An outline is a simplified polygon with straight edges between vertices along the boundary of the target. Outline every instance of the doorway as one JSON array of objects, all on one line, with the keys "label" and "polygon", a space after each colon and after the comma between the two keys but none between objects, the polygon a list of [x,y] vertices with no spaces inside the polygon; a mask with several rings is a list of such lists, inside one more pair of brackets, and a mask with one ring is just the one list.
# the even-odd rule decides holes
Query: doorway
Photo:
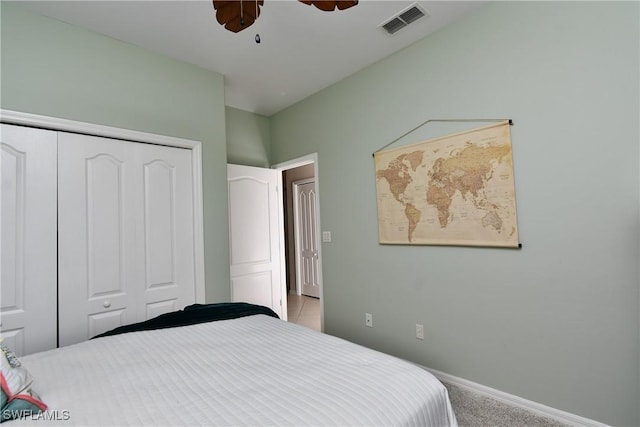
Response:
[{"label": "doorway", "polygon": [[[320,331],[323,330],[322,273],[321,262],[321,245],[319,241],[320,232],[319,205],[317,198],[318,190],[317,153],[287,162],[272,167],[282,172],[285,259],[286,259],[285,273],[287,294],[287,309],[289,321]],[[313,243],[314,239],[316,244],[307,245],[306,250],[296,243],[296,222],[297,212],[295,200],[295,183],[306,182],[312,182],[311,186],[307,185],[307,190],[315,196],[313,221],[309,224],[306,232],[311,234],[307,241]],[[311,268],[306,271],[307,277],[312,277],[313,288],[306,286],[296,277],[300,276],[301,261],[304,257],[308,261],[313,261]]]}]

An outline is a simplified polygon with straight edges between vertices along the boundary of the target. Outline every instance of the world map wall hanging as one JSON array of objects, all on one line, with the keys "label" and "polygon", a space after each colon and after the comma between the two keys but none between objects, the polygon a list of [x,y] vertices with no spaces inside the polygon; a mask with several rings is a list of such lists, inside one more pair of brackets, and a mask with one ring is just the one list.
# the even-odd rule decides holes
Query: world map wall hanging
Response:
[{"label": "world map wall hanging", "polygon": [[510,122],[506,120],[499,123],[396,148],[374,152],[379,232],[379,242],[383,244],[448,245],[504,247],[519,248],[510,129]]}]

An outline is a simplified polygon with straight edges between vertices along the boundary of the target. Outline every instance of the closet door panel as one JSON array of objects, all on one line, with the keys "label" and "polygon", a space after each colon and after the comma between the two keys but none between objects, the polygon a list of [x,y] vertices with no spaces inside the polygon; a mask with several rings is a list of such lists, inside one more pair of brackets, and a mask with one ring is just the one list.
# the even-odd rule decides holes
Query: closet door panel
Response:
[{"label": "closet door panel", "polygon": [[0,129],[2,173],[1,209],[1,264],[0,315],[1,333],[7,344],[19,355],[56,348],[56,276],[57,272],[56,255],[56,151],[57,137],[55,132],[3,124]]},{"label": "closet door panel", "polygon": [[59,285],[60,305],[60,345],[66,345],[81,341],[121,325],[145,320],[167,312],[181,309],[195,301],[195,264],[193,198],[193,170],[190,150],[73,134],[61,133],[59,139],[59,167],[60,281]]},{"label": "closet door panel", "polygon": [[180,309],[195,302],[195,281],[192,174],[191,153],[186,149],[136,144],[136,157],[141,159],[142,182],[139,201],[142,205],[141,229],[145,231],[140,248],[144,262],[144,276],[143,302],[139,316],[142,320],[151,318],[163,313]]},{"label": "closet door panel", "polygon": [[134,243],[136,230],[130,212],[136,205],[132,203],[135,175],[133,162],[127,154],[127,143],[108,139],[60,132],[58,157],[59,265],[59,338],[61,347],[85,340],[122,324],[135,322],[137,318],[135,304],[136,265],[137,261]]},{"label": "closet door panel", "polygon": [[176,265],[175,200],[176,185],[175,168],[163,161],[156,160],[144,165],[144,203],[145,245],[146,279],[147,288],[175,285],[176,281],[175,272]]}]

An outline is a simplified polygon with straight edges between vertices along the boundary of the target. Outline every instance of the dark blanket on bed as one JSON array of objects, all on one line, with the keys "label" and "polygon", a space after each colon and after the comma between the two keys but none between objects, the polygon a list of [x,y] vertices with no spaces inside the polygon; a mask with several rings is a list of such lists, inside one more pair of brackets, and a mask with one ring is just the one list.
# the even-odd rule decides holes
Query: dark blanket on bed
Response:
[{"label": "dark blanket on bed", "polygon": [[277,318],[280,317],[268,307],[246,303],[216,303],[214,304],[195,304],[187,306],[182,310],[163,314],[149,320],[137,323],[121,326],[96,336],[91,339],[124,333],[131,332],[176,327],[220,320],[226,320],[253,315],[262,314]]}]

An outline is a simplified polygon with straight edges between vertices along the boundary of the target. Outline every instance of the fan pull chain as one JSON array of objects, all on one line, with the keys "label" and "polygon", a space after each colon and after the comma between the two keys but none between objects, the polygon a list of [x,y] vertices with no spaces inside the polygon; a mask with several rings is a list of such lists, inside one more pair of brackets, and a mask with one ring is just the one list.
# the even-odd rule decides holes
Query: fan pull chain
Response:
[{"label": "fan pull chain", "polygon": [[[255,0],[256,9],[255,12],[255,20],[259,19],[258,18],[258,0]],[[255,41],[258,45],[261,41],[260,35],[257,33],[256,32]]]}]

